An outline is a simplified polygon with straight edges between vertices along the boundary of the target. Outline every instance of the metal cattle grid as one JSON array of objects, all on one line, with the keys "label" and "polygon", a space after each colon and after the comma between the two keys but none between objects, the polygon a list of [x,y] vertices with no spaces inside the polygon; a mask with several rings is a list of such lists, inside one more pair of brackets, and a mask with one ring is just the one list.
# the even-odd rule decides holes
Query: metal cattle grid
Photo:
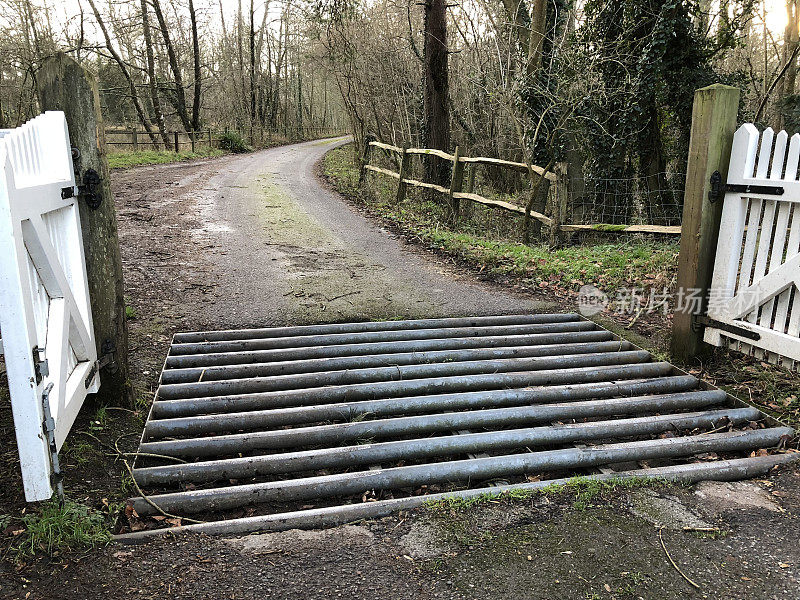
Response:
[{"label": "metal cattle grid", "polygon": [[[179,514],[201,522],[168,531],[241,532],[327,525],[383,515],[450,495],[468,496],[517,488],[536,488],[577,476],[650,476],[690,480],[743,478],[758,474],[799,455],[778,451],[795,433],[758,412],[575,314],[538,314],[338,324],[175,334],[132,472],[145,496],[130,500],[138,515]],[[164,529],[121,535],[128,540],[156,535]],[[698,461],[697,455],[714,452],[721,460]],[[768,455],[749,456],[760,449],[769,449]]]}]

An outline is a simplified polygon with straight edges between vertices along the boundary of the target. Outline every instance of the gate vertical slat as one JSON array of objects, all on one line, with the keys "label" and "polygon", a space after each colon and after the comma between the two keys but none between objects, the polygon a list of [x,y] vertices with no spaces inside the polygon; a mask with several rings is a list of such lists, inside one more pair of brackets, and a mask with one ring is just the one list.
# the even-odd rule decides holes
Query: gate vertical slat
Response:
[{"label": "gate vertical slat", "polygon": [[[738,196],[727,200],[721,219],[720,230],[727,234],[719,237],[717,256],[736,256],[737,260],[728,262],[724,267],[715,266],[711,288],[716,293],[709,298],[709,310],[715,310],[717,304],[735,295],[739,265],[738,259],[741,254],[748,200]],[[759,135],[754,125],[748,124],[738,129],[734,135],[729,170],[730,175],[741,173],[753,173],[758,145]],[[705,341],[714,345],[721,345],[720,333],[713,329],[707,329],[704,335]]]},{"label": "gate vertical slat", "polygon": [[[754,283],[763,278],[767,271],[768,259],[771,253],[777,201],[773,199],[764,199],[763,204],[763,211],[757,244],[757,249],[752,279]],[[780,180],[783,167],[787,135],[785,131],[781,131],[775,138],[774,150],[771,146],[759,161],[759,172],[761,172],[761,162],[769,162],[770,150],[772,155],[769,179]],[[766,321],[770,321],[772,312],[772,301],[760,308],[756,307],[746,317],[748,322],[764,325]],[[762,349],[755,347],[752,353],[758,358],[764,358],[765,354]],[[762,155],[765,149],[762,144]],[[764,139],[768,137],[765,132]]]},{"label": "gate vertical slat", "polygon": [[[737,291],[741,291],[750,285],[759,236],[759,226],[764,202],[759,198],[750,198],[750,209],[744,248],[743,250],[740,276]],[[774,131],[769,127],[762,134],[756,173],[756,178],[766,178],[768,169]]]},{"label": "gate vertical slat", "polygon": [[[788,202],[783,202],[779,218],[778,229],[784,241],[786,250],[785,257],[791,256],[800,251],[800,226],[798,226],[800,217],[800,208]],[[793,294],[792,289],[787,289],[779,295],[775,312],[775,327],[778,331],[789,333],[789,310]],[[784,180],[793,182],[796,178],[800,161],[800,134],[794,134],[791,139]],[[784,242],[774,248],[772,262],[777,265],[782,264],[784,260]],[[800,299],[796,299],[795,304],[800,303]],[[784,239],[788,233],[788,240]]]}]

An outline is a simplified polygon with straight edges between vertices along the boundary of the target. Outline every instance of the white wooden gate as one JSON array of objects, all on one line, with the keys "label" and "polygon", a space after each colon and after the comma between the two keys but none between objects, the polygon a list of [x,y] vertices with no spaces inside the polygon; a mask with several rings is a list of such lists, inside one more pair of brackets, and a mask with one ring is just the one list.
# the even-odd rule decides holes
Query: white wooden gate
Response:
[{"label": "white wooden gate", "polygon": [[773,129],[766,129],[761,136],[753,124],[744,124],[735,134],[724,202],[711,290],[709,294],[708,317],[718,322],[717,327],[706,327],[704,338],[713,345],[727,345],[737,350],[792,368],[800,364],[800,185],[797,179],[800,156],[800,133],[789,137],[784,130],[775,135]]},{"label": "white wooden gate", "polygon": [[87,394],[98,390],[97,359],[89,298],[70,144],[63,112],[45,112],[17,129],[0,131],[0,292],[0,327],[26,499],[32,501],[50,498],[56,484],[57,454]]}]

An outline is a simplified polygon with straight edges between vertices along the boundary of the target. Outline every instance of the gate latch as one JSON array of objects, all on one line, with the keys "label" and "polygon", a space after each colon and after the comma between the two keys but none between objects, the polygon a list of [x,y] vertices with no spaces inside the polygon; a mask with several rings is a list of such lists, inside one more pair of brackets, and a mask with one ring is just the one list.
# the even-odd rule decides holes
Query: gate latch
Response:
[{"label": "gate latch", "polygon": [[75,187],[68,187],[62,188],[61,193],[62,199],[68,199],[76,196],[84,198],[89,208],[93,210],[98,209],[102,202],[102,194],[101,183],[102,179],[96,170],[90,168],[83,173],[82,184]]},{"label": "gate latch", "polygon": [[37,385],[41,384],[43,378],[49,376],[49,367],[47,359],[44,358],[45,349],[34,346],[32,350],[32,354],[36,383]]},{"label": "gate latch", "polygon": [[710,187],[708,193],[708,199],[713,204],[722,198],[727,192],[746,194],[757,194],[783,196],[785,190],[782,186],[778,186],[747,184],[733,184],[723,183],[721,175],[719,171],[714,171],[710,178]]}]

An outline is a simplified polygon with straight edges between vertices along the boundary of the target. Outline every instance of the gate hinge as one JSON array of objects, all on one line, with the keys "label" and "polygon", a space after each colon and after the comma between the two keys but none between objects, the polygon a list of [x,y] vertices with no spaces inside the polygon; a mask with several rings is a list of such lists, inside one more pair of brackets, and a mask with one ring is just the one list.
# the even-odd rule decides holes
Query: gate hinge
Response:
[{"label": "gate hinge", "polygon": [[44,358],[45,349],[34,346],[32,350],[32,354],[35,376],[37,386],[42,383],[43,378],[49,376],[49,367],[47,359]]},{"label": "gate hinge", "polygon": [[699,330],[703,327],[712,327],[721,331],[733,334],[750,340],[757,341],[761,338],[760,334],[738,326],[716,320],[705,315],[697,315],[694,317],[693,330]]},{"label": "gate hinge", "polygon": [[96,170],[89,168],[83,174],[81,185],[73,187],[65,187],[61,189],[61,195],[62,199],[72,198],[77,196],[84,198],[89,208],[93,210],[97,209],[101,205],[102,199],[102,192],[101,185],[102,179]]},{"label": "gate hinge", "polygon": [[723,197],[725,193],[731,192],[745,194],[757,194],[782,196],[784,193],[784,187],[778,186],[747,184],[733,184],[723,183],[721,175],[719,171],[714,171],[710,178],[710,187],[708,193],[708,198],[711,203],[715,203]]},{"label": "gate hinge", "polygon": [[100,369],[107,367],[113,372],[116,368],[115,356],[116,346],[112,339],[106,339],[101,346],[101,354],[97,361],[92,366],[84,382],[86,389],[90,387],[95,376]]},{"label": "gate hinge", "polygon": [[51,381],[46,387],[42,394],[43,421],[42,426],[45,435],[49,450],[51,466],[51,473],[50,478],[52,487],[55,488],[59,500],[63,502],[64,497],[63,482],[63,475],[61,471],[55,437],[55,421],[50,410],[49,397],[54,385]]}]

